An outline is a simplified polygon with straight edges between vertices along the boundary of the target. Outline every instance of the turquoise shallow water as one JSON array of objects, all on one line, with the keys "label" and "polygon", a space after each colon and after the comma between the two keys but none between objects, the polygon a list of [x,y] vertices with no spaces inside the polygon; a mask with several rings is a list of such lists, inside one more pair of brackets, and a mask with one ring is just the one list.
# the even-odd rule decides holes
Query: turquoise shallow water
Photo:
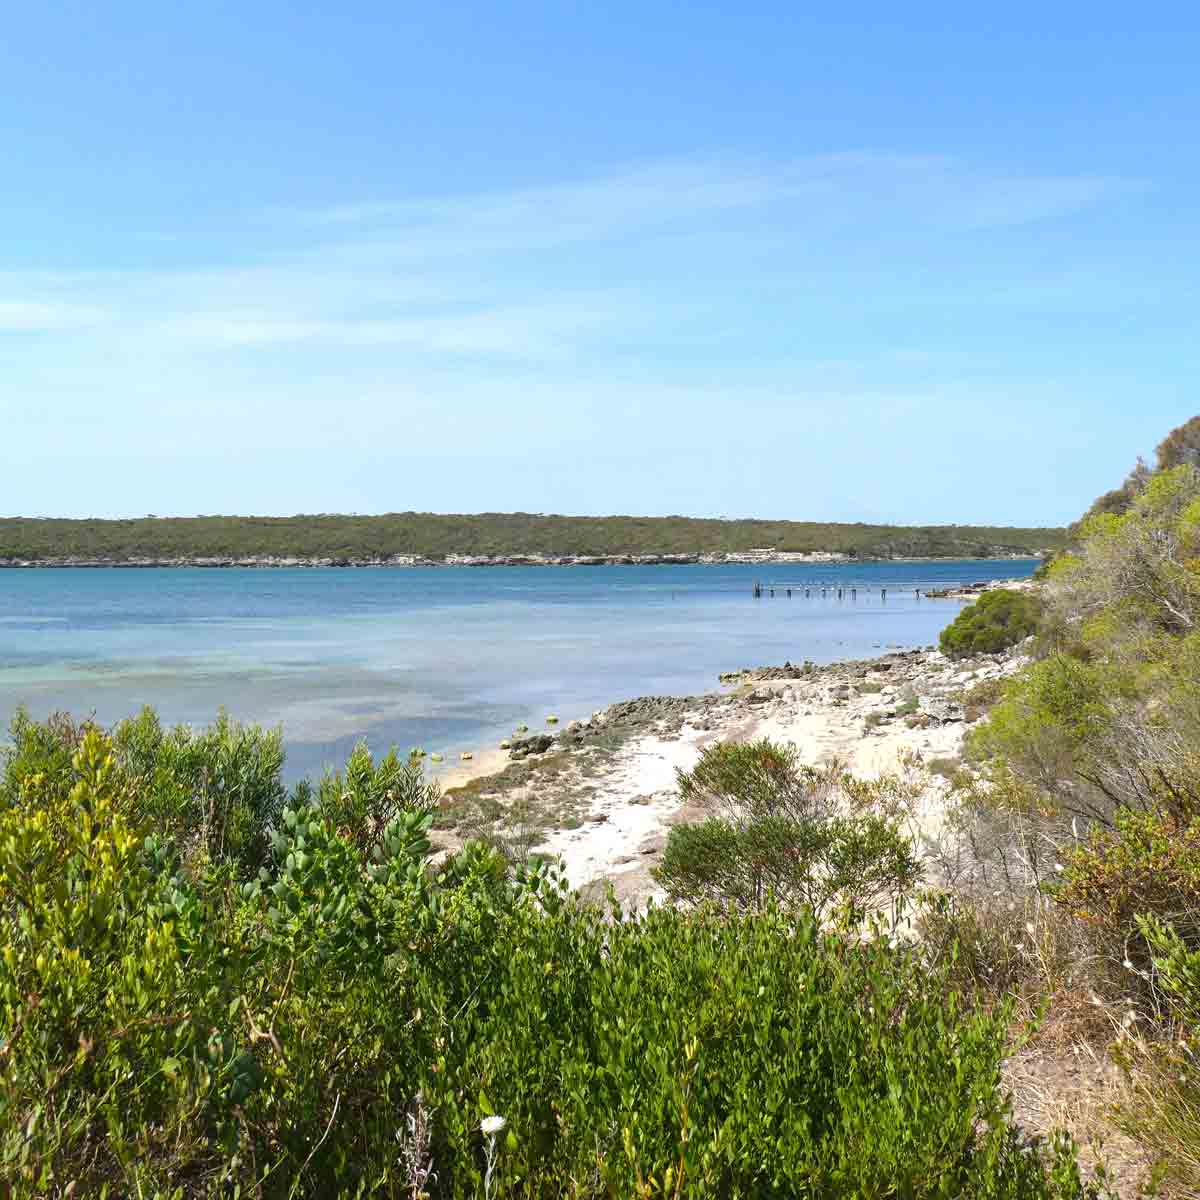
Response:
[{"label": "turquoise shallow water", "polygon": [[[360,736],[378,750],[394,744],[448,752],[489,747],[521,721],[538,728],[550,712],[566,721],[617,700],[643,694],[686,694],[713,689],[719,673],[742,666],[864,657],[888,647],[930,645],[960,605],[914,597],[913,587],[1028,575],[1036,562],[972,562],[836,566],[708,566],[563,568],[0,570],[0,711],[6,716],[21,703],[39,718],[59,709],[112,722],[150,703],[167,721],[208,722],[222,704],[237,718],[284,726],[291,779],[341,761]],[[754,580],[777,585],[776,597],[751,598]],[[832,590],[823,598],[796,590],[824,584]],[[832,589],[854,583],[861,589],[855,600]]]}]

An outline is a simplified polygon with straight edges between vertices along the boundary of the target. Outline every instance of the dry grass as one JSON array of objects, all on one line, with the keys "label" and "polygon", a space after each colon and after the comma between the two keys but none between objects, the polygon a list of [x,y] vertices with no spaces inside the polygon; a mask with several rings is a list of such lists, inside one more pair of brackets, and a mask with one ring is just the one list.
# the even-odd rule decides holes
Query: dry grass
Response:
[{"label": "dry grass", "polygon": [[1182,1200],[1200,1200],[1200,1076],[1196,1071],[1194,1042],[1179,1041],[1179,1031],[1133,1028],[1117,1042],[1116,1053],[1125,1071],[1126,1085],[1116,1111],[1117,1125],[1161,1160],[1161,1194]]},{"label": "dry grass", "polygon": [[[1068,1008],[1080,1005],[1095,1009],[1086,998],[1059,997],[1052,1005],[1051,1014],[1032,1040],[1009,1059],[1004,1068],[1004,1082],[1012,1090],[1016,1121],[1029,1132],[1047,1137],[1054,1129],[1065,1129],[1078,1144],[1081,1169],[1090,1177],[1100,1171],[1115,1195],[1127,1200],[1145,1195],[1152,1178],[1152,1159],[1145,1149],[1118,1127],[1116,1109],[1126,1090],[1122,1074],[1107,1052],[1107,1039],[1078,1038],[1079,1023],[1069,1011],[1062,1020],[1057,1000],[1065,1001]],[[1103,1026],[1111,1033],[1111,1027],[1106,1019]]]},{"label": "dry grass", "polygon": [[1008,678],[998,678],[979,681],[956,694],[955,699],[964,706],[978,710],[982,713],[986,713],[1002,698]]}]

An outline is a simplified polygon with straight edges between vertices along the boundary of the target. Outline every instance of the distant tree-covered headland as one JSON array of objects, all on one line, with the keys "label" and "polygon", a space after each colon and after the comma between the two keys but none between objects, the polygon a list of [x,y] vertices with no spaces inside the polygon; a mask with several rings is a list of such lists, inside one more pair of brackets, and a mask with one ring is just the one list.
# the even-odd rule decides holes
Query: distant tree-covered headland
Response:
[{"label": "distant tree-covered headland", "polygon": [[674,517],[578,517],[524,513],[449,515],[410,512],[381,515],[303,515],[281,518],[221,516],[116,520],[0,518],[0,564],[42,564],[67,561],[120,564],[152,561],[189,563],[288,560],[345,563],[541,558],[549,559],[744,555],[761,550],[781,554],[820,553],[864,559],[916,557],[953,558],[1042,555],[1065,547],[1065,531],[1060,529],[957,526],[897,526],[761,520],[727,520]]}]

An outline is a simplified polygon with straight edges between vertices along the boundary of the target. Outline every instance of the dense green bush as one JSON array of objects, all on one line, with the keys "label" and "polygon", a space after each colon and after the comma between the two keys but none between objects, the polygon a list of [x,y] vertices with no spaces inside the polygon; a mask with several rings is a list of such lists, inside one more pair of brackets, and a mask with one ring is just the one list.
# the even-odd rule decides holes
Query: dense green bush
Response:
[{"label": "dense green bush", "polygon": [[[268,854],[267,830],[277,820],[287,793],[280,779],[284,756],[281,731],[237,724],[222,711],[211,726],[198,730],[186,725],[164,730],[156,714],[148,708],[114,728],[111,748],[114,772],[137,815],[161,834],[175,839],[188,855],[201,854],[210,861],[231,861],[244,877],[261,867]],[[19,709],[11,724],[5,771],[0,781],[0,805],[13,801],[34,777],[42,788],[61,798],[79,781],[73,761],[86,735],[96,731],[93,724],[58,715],[43,724],[32,720]]]},{"label": "dense green bush", "polygon": [[[81,1195],[480,1196],[490,1150],[493,1196],[1069,1197],[1082,1194],[1069,1146],[1032,1154],[1012,1126],[999,1081],[1009,1031],[1006,1009],[976,1010],[957,997],[916,946],[823,933],[809,913],[771,909],[746,917],[655,909],[640,917],[582,906],[545,867],[512,875],[499,855],[476,844],[431,867],[424,800],[395,812],[368,852],[311,789],[281,806],[261,868],[243,881],[239,859],[160,835],[154,824],[156,765],[122,766],[114,743],[97,730],[25,725],[0,788],[0,1185],[12,1197]],[[479,1122],[496,1113],[506,1126],[489,1141]],[[54,747],[74,739],[65,770]]]},{"label": "dense green bush", "polygon": [[962,610],[955,619],[940,635],[940,649],[950,657],[962,657],[974,654],[999,652],[1017,644],[1037,631],[1040,613],[1040,603],[1034,594],[1007,589],[993,589],[983,593],[977,601]]},{"label": "dense green bush", "polygon": [[166,731],[152,710],[146,708],[137,718],[120,723],[113,734],[114,759],[135,792],[145,800],[153,827],[178,839],[185,847],[198,840],[211,861],[232,860],[244,876],[258,869],[268,856],[267,830],[278,818],[287,794],[279,778],[284,759],[282,732],[234,723],[223,710],[212,726],[199,730],[183,725]]},{"label": "dense green bush", "polygon": [[1111,703],[1127,694],[1126,680],[1108,666],[1085,663],[1068,655],[1055,653],[1035,663],[1006,683],[1001,699],[991,710],[986,723],[971,731],[964,743],[970,759],[998,765],[1018,786],[1024,782],[1033,789],[1030,801],[1043,807],[1051,806],[1071,817],[1108,820],[1116,804],[1101,788],[1079,786],[1100,776],[1102,749],[1111,733],[1114,718]]},{"label": "dense green bush", "polygon": [[798,905],[823,920],[837,911],[853,922],[885,902],[894,902],[914,886],[920,871],[910,842],[887,816],[866,809],[853,785],[838,768],[819,770],[799,764],[795,748],[762,741],[746,744],[719,744],[706,748],[694,770],[679,774],[680,795],[689,802],[716,814],[701,823],[672,828],[656,876],[672,901],[707,902],[736,911],[761,910],[771,904]]},{"label": "dense green bush", "polygon": [[317,793],[317,804],[344,836],[348,837],[364,853],[372,854],[379,848],[385,831],[396,818],[406,813],[431,814],[441,801],[438,785],[425,779],[421,752],[415,750],[403,760],[393,748],[376,763],[365,742],[360,741],[353,749],[342,771],[330,772],[321,780]]}]

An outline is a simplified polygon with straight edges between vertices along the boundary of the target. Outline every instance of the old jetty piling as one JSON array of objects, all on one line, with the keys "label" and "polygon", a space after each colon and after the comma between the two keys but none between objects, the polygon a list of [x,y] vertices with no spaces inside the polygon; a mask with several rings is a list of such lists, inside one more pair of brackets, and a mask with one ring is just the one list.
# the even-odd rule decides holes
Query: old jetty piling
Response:
[{"label": "old jetty piling", "polygon": [[755,580],[752,585],[752,595],[757,600],[765,595],[774,598],[777,593],[789,599],[796,595],[808,600],[818,594],[822,598],[850,599],[857,601],[860,591],[866,598],[878,593],[880,600],[886,602],[889,592],[906,592],[911,586],[914,599],[940,598],[954,592],[973,589],[979,590],[976,584],[942,581],[903,582],[901,586],[886,586],[878,583],[825,581],[811,582],[761,581]]}]

